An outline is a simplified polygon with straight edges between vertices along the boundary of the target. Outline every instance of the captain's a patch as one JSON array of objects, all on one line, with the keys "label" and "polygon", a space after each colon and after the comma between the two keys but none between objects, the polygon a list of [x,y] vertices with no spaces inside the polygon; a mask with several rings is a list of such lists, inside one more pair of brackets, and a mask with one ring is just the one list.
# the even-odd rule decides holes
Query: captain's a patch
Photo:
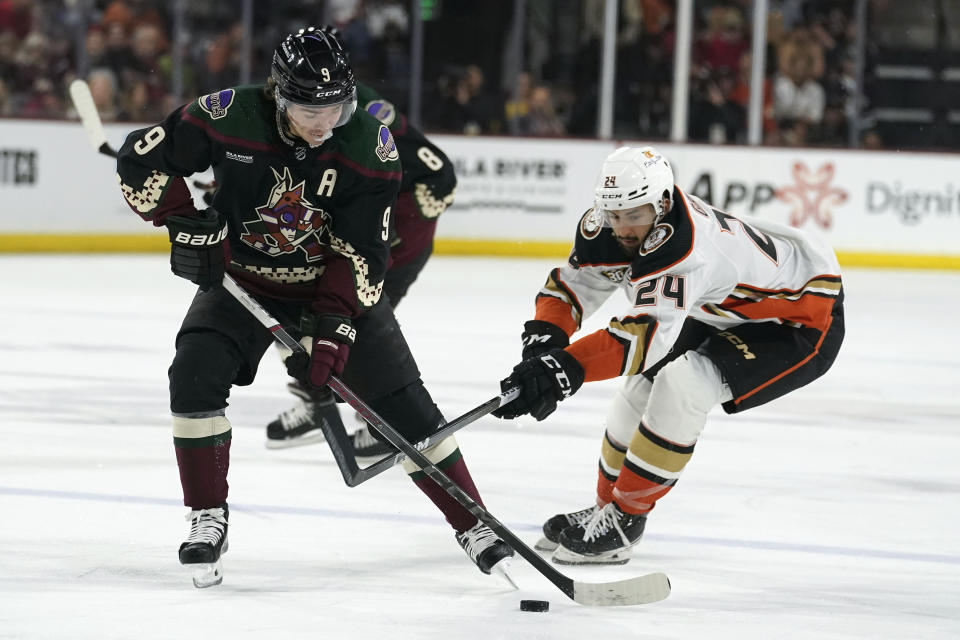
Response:
[{"label": "captain's a patch", "polygon": [[208,114],[213,119],[219,119],[225,117],[235,98],[235,91],[232,89],[228,89],[209,94],[198,98],[198,104],[202,110]]},{"label": "captain's a patch", "polygon": [[673,228],[670,224],[664,223],[656,226],[648,233],[641,246],[639,252],[640,255],[647,255],[665,244],[673,233]]},{"label": "captain's a patch", "polygon": [[399,154],[395,142],[389,129],[386,125],[381,124],[378,134],[378,143],[375,152],[378,158],[383,162],[395,161],[399,159]]}]

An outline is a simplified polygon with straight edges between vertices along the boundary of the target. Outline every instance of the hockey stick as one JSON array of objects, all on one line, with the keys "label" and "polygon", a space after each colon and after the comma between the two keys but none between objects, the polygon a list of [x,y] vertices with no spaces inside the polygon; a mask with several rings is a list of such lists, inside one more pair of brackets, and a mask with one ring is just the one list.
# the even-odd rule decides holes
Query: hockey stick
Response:
[{"label": "hockey stick", "polygon": [[[93,148],[100,153],[116,159],[118,154],[107,141],[101,118],[94,102],[87,82],[81,79],[76,79],[69,85],[69,91],[72,101]],[[194,180],[192,186],[204,192],[203,199],[207,205],[212,205],[212,192],[215,188],[217,181],[209,182]]]},{"label": "hockey stick", "polygon": [[[387,455],[365,468],[360,468],[353,453],[353,443],[340,423],[334,426],[326,420],[320,420],[319,425],[328,443],[347,486],[354,487],[401,463],[407,457],[401,452]],[[224,277],[223,286],[269,330],[280,344],[294,352],[305,352],[304,347],[292,336],[254,299],[234,281],[230,275]],[[515,398],[519,390],[513,389],[489,400],[448,423],[440,430],[415,445],[417,449],[423,450],[453,434]]]},{"label": "hockey stick", "polygon": [[[362,416],[369,424],[479,520],[485,524],[567,596],[579,604],[595,606],[618,606],[651,603],[665,599],[670,593],[670,582],[666,575],[658,572],[618,581],[603,583],[586,583],[573,580],[555,569],[537,553],[524,543],[495,517],[475,501],[453,482],[414,446],[386,422],[336,376],[331,376],[327,385]],[[228,274],[224,276],[223,286],[271,332],[277,341],[293,350],[304,349],[263,307],[240,287]],[[503,400],[502,395],[494,400]]]},{"label": "hockey stick", "polygon": [[[325,420],[320,420],[320,427],[331,449],[346,484],[352,488],[400,463],[406,457],[401,453],[389,455],[362,469],[357,465],[352,442],[340,423],[332,426]],[[104,155],[116,158],[118,153],[107,142],[102,122],[87,83],[80,78],[72,82],[69,89],[72,100],[93,148]],[[447,424],[439,431],[416,446],[424,448],[445,438],[514,398],[501,396],[489,401]],[[278,340],[292,350],[303,350],[302,345],[287,334],[288,341]],[[209,193],[210,184],[194,180],[194,186]],[[247,295],[239,289],[231,292],[234,296]]]},{"label": "hockey stick", "polygon": [[76,79],[69,85],[69,91],[72,101],[93,148],[103,154],[115,158],[117,157],[117,151],[113,149],[107,141],[102,122],[87,83],[81,79]]}]

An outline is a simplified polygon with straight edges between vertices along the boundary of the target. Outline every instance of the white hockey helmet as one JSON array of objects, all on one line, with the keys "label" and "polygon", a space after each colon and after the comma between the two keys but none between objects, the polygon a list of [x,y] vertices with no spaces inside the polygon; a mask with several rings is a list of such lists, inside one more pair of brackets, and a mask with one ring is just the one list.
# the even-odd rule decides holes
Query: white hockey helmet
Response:
[{"label": "white hockey helmet", "polygon": [[[657,222],[669,211],[674,185],[674,176],[669,163],[664,156],[652,147],[620,147],[606,158],[599,174],[595,190],[595,209],[606,219],[605,211],[618,211],[635,208],[645,204],[653,205],[656,216],[652,222]],[[664,206],[664,198],[669,202]]]}]

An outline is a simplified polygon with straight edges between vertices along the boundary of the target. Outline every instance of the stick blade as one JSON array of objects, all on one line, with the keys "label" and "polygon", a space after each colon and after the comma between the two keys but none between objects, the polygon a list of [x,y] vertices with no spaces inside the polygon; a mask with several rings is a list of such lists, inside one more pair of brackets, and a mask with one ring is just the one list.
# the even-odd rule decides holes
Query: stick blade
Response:
[{"label": "stick blade", "polygon": [[107,142],[105,132],[100,117],[86,81],[76,78],[69,86],[69,92],[75,108],[91,144],[94,149],[100,151],[102,146]]},{"label": "stick blade", "polygon": [[663,600],[669,596],[671,589],[669,578],[663,573],[658,572],[619,581],[604,583],[592,583],[574,582],[574,591],[573,600],[580,604],[590,606],[625,606],[654,603]]}]

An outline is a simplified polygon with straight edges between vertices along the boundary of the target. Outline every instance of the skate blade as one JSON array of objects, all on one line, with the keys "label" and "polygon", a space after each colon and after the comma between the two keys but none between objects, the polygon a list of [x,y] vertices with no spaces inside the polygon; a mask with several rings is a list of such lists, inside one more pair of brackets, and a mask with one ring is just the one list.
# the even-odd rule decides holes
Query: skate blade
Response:
[{"label": "skate blade", "polygon": [[309,434],[294,438],[278,440],[268,438],[265,443],[266,448],[271,449],[281,449],[297,447],[325,442],[325,438],[321,431],[314,434]]},{"label": "skate blade", "polygon": [[557,542],[551,541],[545,537],[541,537],[538,541],[534,546],[535,550],[546,552],[551,552],[555,550],[559,546]]},{"label": "skate blade", "polygon": [[551,557],[551,561],[556,564],[569,566],[578,565],[622,565],[628,563],[632,556],[632,548],[623,549],[596,555],[585,555],[576,553],[558,545]]},{"label": "skate blade", "polygon": [[218,559],[217,562],[194,565],[194,571],[192,579],[193,583],[196,588],[205,588],[221,584],[223,579],[222,561]]},{"label": "skate blade", "polygon": [[515,590],[519,590],[519,587],[513,578],[510,572],[511,563],[509,557],[503,559],[492,567],[491,568],[491,575],[495,575],[500,577],[504,580]]}]

